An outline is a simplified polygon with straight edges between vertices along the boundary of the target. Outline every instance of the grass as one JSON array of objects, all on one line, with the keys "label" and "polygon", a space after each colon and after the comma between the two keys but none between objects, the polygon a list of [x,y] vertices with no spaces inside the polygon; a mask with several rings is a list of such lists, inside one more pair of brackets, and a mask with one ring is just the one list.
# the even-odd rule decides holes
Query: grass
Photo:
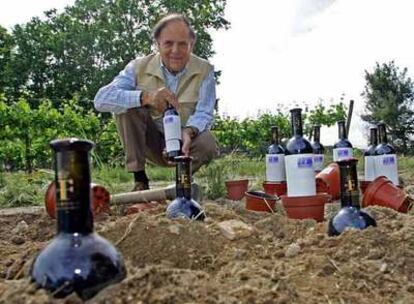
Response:
[{"label": "grass", "polygon": [[[225,190],[224,181],[228,179],[243,178],[248,178],[250,181],[250,188],[254,190],[261,190],[265,175],[265,163],[263,158],[252,159],[238,155],[229,155],[216,160],[200,169],[193,177],[204,189],[205,197],[212,199],[220,198],[225,196]],[[29,175],[23,172],[0,172],[0,207],[12,207],[32,205],[43,205],[44,199],[44,195],[49,184],[54,178],[54,173],[50,170],[39,170]],[[122,167],[112,167],[103,165],[99,168],[93,168],[92,173],[92,179],[94,183],[100,184],[107,188],[110,193],[117,193],[130,191],[133,185],[133,175],[129,173]],[[151,166],[148,166],[147,172],[152,182],[174,183],[175,179],[175,169]],[[406,156],[399,156],[398,161],[400,175],[404,180],[406,185],[414,183],[413,173],[414,165],[414,158]],[[358,165],[358,171],[363,174],[363,165],[362,156],[358,155],[360,161]],[[327,152],[325,164],[327,164],[332,160]]]}]

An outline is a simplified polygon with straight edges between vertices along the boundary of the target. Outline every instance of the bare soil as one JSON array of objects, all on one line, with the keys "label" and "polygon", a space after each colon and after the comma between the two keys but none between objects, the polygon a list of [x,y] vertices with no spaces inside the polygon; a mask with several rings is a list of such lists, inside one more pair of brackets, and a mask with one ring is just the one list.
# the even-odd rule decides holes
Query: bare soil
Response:
[{"label": "bare soil", "polygon": [[[214,202],[203,202],[208,218],[204,223],[196,222],[172,221],[164,217],[165,206],[160,206],[155,214],[142,213],[126,216],[101,216],[96,219],[96,231],[116,244],[123,255],[127,265],[128,275],[122,283],[107,288],[91,299],[89,303],[359,303],[414,303],[414,215],[401,214],[387,208],[371,207],[367,210],[377,219],[378,227],[360,231],[350,230],[338,237],[327,237],[327,222],[317,223],[312,220],[289,220],[279,206],[274,214],[245,211],[242,203],[236,203],[222,199]],[[47,292],[36,288],[27,275],[34,257],[54,235],[56,222],[41,212],[0,214],[0,303],[82,303],[75,293],[62,300],[56,300]],[[238,219],[255,228],[252,235],[231,241],[224,236],[216,224],[227,219]],[[338,209],[337,204],[330,204],[327,208],[326,218]]]}]

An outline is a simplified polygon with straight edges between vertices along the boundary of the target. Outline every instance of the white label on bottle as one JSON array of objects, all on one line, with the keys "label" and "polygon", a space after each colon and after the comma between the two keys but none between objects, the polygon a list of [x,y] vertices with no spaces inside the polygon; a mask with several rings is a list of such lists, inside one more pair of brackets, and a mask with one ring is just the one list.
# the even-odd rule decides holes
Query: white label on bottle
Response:
[{"label": "white label on bottle", "polygon": [[266,157],[266,181],[273,182],[277,182],[284,181],[286,180],[285,173],[285,155],[283,154],[267,154]]},{"label": "white label on bottle", "polygon": [[175,139],[167,141],[166,142],[166,151],[168,152],[180,150],[180,141]]},{"label": "white label on bottle", "polygon": [[[180,149],[180,145],[179,140],[180,142],[182,138],[181,135],[181,125],[180,116],[174,115],[168,115],[163,118],[164,133],[166,145],[166,148],[167,152],[178,150]],[[176,147],[178,141],[178,148],[176,148]]]},{"label": "white label on bottle", "polygon": [[364,159],[364,177],[365,181],[372,181],[377,177],[376,168],[376,164],[375,162],[376,156],[365,156]]},{"label": "white label on bottle", "polygon": [[296,155],[289,155],[285,156],[286,173],[287,187],[287,196],[307,196],[316,195],[316,190],[315,175],[313,165],[313,154],[298,154]]},{"label": "white label on bottle", "polygon": [[339,161],[348,159],[353,157],[353,152],[352,148],[336,148],[334,149],[333,150],[333,160],[335,161]]},{"label": "white label on bottle", "polygon": [[314,172],[315,171],[319,171],[318,172],[322,170],[324,165],[324,155],[322,154],[314,154],[313,159]]},{"label": "white label on bottle", "polygon": [[395,185],[399,185],[398,174],[397,158],[395,154],[387,154],[385,155],[379,155],[375,157],[376,175],[377,176],[384,176],[391,180]]}]

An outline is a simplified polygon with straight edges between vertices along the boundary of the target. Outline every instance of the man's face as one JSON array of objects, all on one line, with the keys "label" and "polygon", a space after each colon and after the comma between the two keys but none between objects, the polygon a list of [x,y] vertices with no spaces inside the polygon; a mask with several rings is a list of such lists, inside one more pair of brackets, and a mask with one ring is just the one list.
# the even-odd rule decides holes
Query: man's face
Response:
[{"label": "man's face", "polygon": [[164,27],[159,36],[157,41],[158,47],[159,52],[163,63],[169,71],[175,73],[180,72],[184,68],[188,61],[193,47],[194,41],[190,38],[190,34],[188,29],[186,25],[181,21],[174,21],[169,23]]}]

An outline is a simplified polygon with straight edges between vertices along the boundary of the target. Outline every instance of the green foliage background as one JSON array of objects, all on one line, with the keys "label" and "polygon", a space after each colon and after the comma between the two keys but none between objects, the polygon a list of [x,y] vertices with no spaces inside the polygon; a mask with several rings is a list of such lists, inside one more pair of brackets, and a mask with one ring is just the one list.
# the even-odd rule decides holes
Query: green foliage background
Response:
[{"label": "green foliage background", "polygon": [[[123,153],[121,144],[118,137],[115,124],[113,119],[102,119],[101,115],[92,110],[87,110],[80,106],[77,99],[62,102],[60,108],[54,108],[51,101],[45,99],[36,107],[31,106],[28,101],[22,98],[14,102],[7,102],[4,97],[0,97],[0,167],[9,171],[23,169],[30,172],[35,168],[51,168],[52,157],[49,142],[55,138],[73,137],[86,138],[95,142],[96,146],[92,154],[93,161],[99,168],[103,165],[110,166],[123,165]],[[213,131],[224,153],[241,152],[253,157],[263,155],[269,143],[271,126],[275,125],[279,127],[281,136],[287,139],[290,135],[289,113],[261,113],[257,118],[247,118],[240,121],[234,118],[217,116],[213,127]],[[327,108],[321,104],[305,113],[305,129],[310,129],[312,124],[331,125],[340,119],[344,118],[346,108],[340,102]]]},{"label": "green foliage background", "polygon": [[389,136],[394,145],[402,151],[407,152],[410,147],[412,150],[413,144],[409,137],[414,133],[414,111],[413,107],[414,101],[414,83],[407,74],[407,68],[400,69],[393,61],[381,64],[377,62],[372,72],[365,71],[365,76],[366,84],[362,95],[366,101],[365,106],[365,113],[361,119],[373,124],[383,121],[386,125],[390,136]]}]

